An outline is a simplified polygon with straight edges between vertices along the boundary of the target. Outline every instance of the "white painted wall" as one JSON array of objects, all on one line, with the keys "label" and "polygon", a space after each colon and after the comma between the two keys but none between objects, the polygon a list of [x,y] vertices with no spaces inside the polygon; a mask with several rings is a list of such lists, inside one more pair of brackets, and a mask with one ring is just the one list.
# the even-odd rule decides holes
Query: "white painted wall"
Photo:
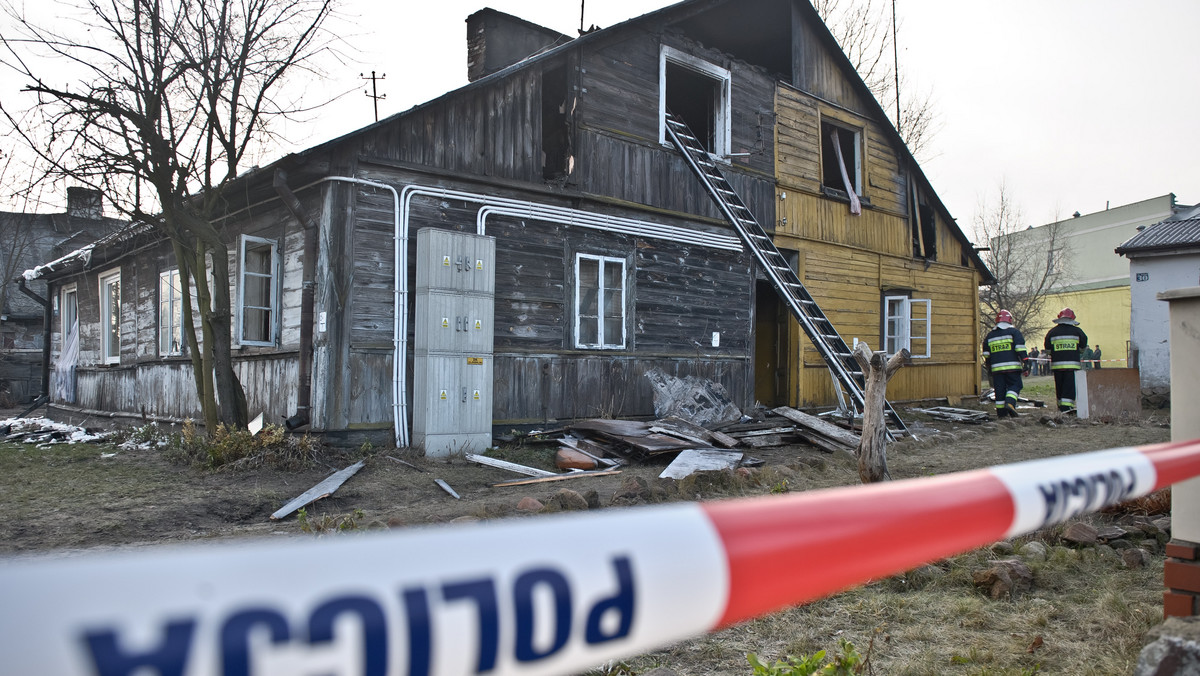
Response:
[{"label": "white painted wall", "polygon": [[1143,391],[1170,388],[1170,354],[1169,337],[1170,333],[1168,303],[1157,299],[1159,293],[1169,290],[1197,286],[1200,282],[1200,254],[1185,255],[1139,256],[1130,260],[1131,300],[1131,314],[1130,331],[1132,347],[1139,352],[1140,383]]}]

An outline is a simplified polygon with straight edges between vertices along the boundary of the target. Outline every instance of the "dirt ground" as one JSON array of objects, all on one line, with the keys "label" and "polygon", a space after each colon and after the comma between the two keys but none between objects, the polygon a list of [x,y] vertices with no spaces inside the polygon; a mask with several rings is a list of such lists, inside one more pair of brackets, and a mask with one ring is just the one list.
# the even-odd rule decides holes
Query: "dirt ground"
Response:
[{"label": "dirt ground", "polygon": [[[297,471],[266,469],[215,471],[172,462],[164,449],[82,443],[50,445],[0,443],[0,556],[144,546],[175,542],[279,535],[353,537],[333,530],[395,528],[467,519],[538,518],[517,506],[527,496],[549,504],[560,489],[576,490],[604,508],[632,477],[642,477],[651,489],[642,501],[696,500],[810,490],[858,483],[855,461],[848,453],[831,453],[800,445],[746,451],[764,462],[747,476],[730,473],[675,481],[657,478],[668,458],[622,468],[621,474],[511,487],[492,486],[518,475],[455,458],[436,462],[399,449],[326,450],[313,468]],[[839,638],[851,638],[859,648],[875,644],[876,673],[1057,673],[1080,674],[1127,673],[1139,650],[1142,633],[1161,620],[1161,552],[1143,571],[1127,571],[1079,558],[1052,560],[1038,570],[1040,590],[1026,602],[995,605],[974,589],[960,565],[941,564],[946,577],[922,592],[930,605],[918,610],[916,596],[889,594],[893,583],[869,586],[593,672],[631,676],[665,664],[685,676],[751,673],[744,656],[752,651],[766,658],[836,648]],[[898,406],[916,437],[888,445],[888,464],[893,479],[921,477],[1057,455],[1169,441],[1168,411],[1152,411],[1124,420],[1082,421],[1031,407],[1019,419],[970,425],[935,421]],[[307,527],[295,514],[275,522],[268,516],[330,474],[361,459],[366,465],[337,491],[307,508]],[[554,445],[527,438],[524,443],[499,449],[498,457],[550,469]],[[1109,652],[1103,662],[1078,659],[1081,650]],[[441,478],[461,496],[457,500],[434,483]],[[986,548],[972,555],[981,562],[995,557]],[[1026,649],[1035,636],[1040,652]]]},{"label": "dirt ground", "polygon": [[[312,469],[288,472],[269,469],[213,471],[171,463],[160,450],[78,444],[49,446],[9,445],[0,448],[0,508],[7,517],[0,521],[0,552],[12,553],[302,532],[296,514],[276,522],[268,519],[272,513],[334,471],[363,458],[367,465],[332,495],[308,507],[308,519],[350,519],[357,528],[389,527],[524,515],[516,506],[527,495],[546,503],[561,489],[595,493],[603,507],[631,476],[643,477],[654,489],[650,501],[717,498],[784,490],[795,491],[858,483],[854,460],[847,454],[830,454],[805,445],[747,450],[765,463],[744,480],[724,482],[658,480],[669,458],[624,467],[620,474],[514,487],[491,486],[520,475],[455,458],[438,462],[396,449],[329,450]],[[1067,420],[1034,408],[1020,419],[976,425],[914,420],[911,424],[918,438],[889,444],[888,463],[893,479],[940,474],[1042,457],[1169,440],[1165,414],[1115,423]],[[555,445],[529,441],[500,455],[512,461],[547,466]],[[442,478],[461,498],[455,499],[434,483]],[[906,418],[922,417],[902,410]]]}]

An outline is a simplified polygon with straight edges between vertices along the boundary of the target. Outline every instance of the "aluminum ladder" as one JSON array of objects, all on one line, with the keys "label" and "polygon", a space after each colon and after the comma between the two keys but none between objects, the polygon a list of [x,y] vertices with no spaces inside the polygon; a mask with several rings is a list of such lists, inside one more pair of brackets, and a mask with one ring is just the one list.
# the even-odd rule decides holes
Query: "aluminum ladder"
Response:
[{"label": "aluminum ladder", "polygon": [[[715,162],[685,124],[668,112],[665,117],[667,133],[672,143],[678,148],[713,200],[766,273],[778,293],[831,370],[834,379],[847,393],[858,413],[864,408],[864,376],[850,349],[835,329],[772,240],[723,175]],[[885,401],[889,437],[895,439],[897,435],[910,433],[905,424],[891,405]]]}]

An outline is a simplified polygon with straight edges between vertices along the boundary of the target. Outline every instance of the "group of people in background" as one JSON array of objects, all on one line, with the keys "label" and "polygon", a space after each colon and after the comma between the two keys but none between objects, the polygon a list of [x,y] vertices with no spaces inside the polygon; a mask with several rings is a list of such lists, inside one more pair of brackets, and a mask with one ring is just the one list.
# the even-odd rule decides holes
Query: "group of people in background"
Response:
[{"label": "group of people in background", "polygon": [[1048,370],[1054,377],[1058,410],[1066,414],[1074,414],[1076,410],[1075,372],[1081,369],[1100,367],[1101,353],[1099,345],[1089,348],[1087,334],[1080,328],[1075,313],[1069,308],[1063,308],[1054,321],[1055,326],[1046,334],[1041,351],[1036,345],[1031,350],[1027,348],[1023,335],[1013,324],[1013,317],[1008,310],[1000,310],[996,317],[996,325],[984,339],[985,364],[991,375],[997,418],[1018,417],[1017,406],[1023,384],[1022,375],[1042,375]]}]

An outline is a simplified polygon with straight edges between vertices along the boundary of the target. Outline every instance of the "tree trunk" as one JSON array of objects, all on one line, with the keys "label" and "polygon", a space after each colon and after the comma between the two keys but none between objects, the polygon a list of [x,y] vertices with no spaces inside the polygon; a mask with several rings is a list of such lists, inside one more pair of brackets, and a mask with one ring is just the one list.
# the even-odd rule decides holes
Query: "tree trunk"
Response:
[{"label": "tree trunk", "polygon": [[220,280],[229,280],[228,248],[223,244],[211,248],[213,265],[212,311],[208,323],[211,328],[212,348],[212,370],[215,380],[215,392],[219,405],[220,422],[240,428],[246,427],[249,421],[247,404],[244,392],[233,369],[232,350],[232,329],[231,325],[232,307],[228,284]]},{"label": "tree trunk", "polygon": [[890,479],[886,462],[887,429],[885,412],[886,404],[886,384],[900,367],[908,363],[910,354],[906,348],[894,354],[885,364],[883,351],[872,353],[866,342],[859,342],[853,353],[865,376],[865,385],[862,434],[857,452],[859,476],[862,483],[872,483]]}]

